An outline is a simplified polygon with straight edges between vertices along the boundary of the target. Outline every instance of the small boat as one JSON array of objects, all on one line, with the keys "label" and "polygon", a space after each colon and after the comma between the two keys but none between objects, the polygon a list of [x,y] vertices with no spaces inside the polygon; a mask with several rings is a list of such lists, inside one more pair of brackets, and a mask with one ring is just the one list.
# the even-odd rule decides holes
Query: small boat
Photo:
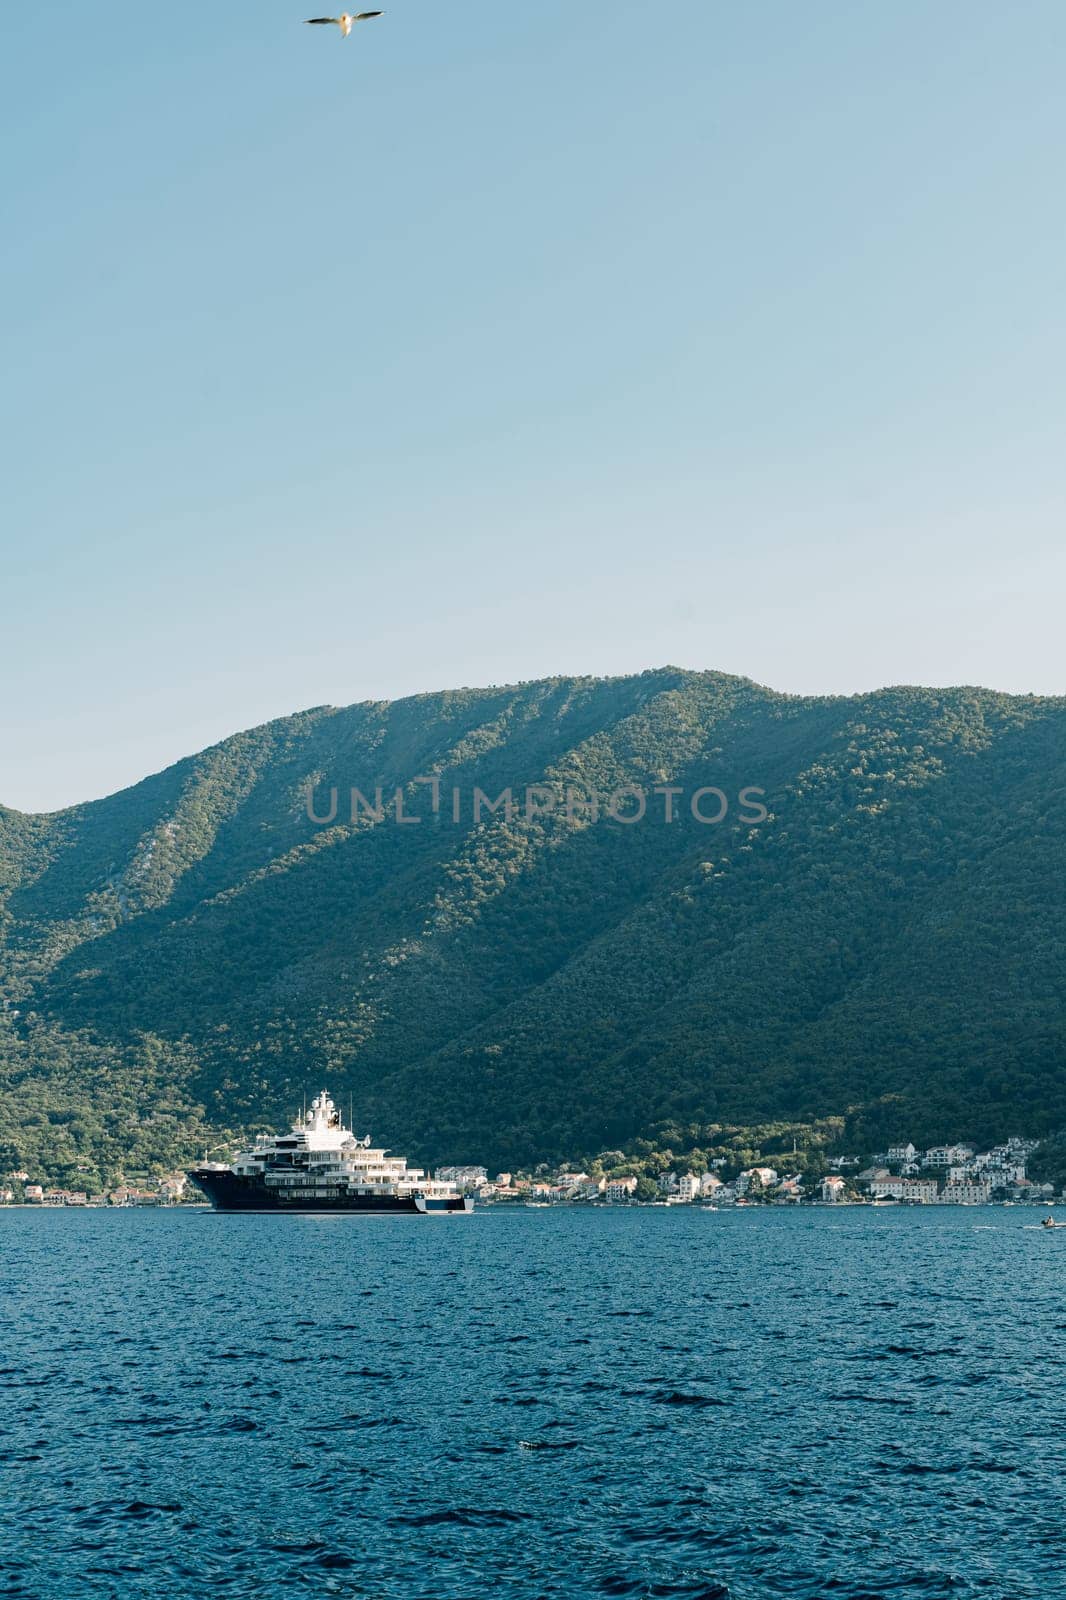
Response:
[{"label": "small boat", "polygon": [[1066,1223],[1062,1222],[1058,1222],[1050,1217],[1043,1219],[1041,1226],[1046,1229],[1061,1229],[1066,1228]]}]

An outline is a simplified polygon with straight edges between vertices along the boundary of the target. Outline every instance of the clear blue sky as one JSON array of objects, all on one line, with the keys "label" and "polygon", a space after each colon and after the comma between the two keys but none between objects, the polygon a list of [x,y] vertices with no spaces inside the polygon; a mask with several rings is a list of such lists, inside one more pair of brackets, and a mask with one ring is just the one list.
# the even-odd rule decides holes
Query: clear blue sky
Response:
[{"label": "clear blue sky", "polygon": [[308,1],[54,4],[7,8],[0,29],[3,560],[0,801],[46,810],[114,790],[232,731],[309,705],[570,672],[616,673],[669,663],[734,671],[790,691],[852,691],[894,682],[977,682],[1015,691],[1066,692],[1062,605],[1066,591],[1066,341],[1065,324],[1066,5],[1060,0],[673,0],[672,4],[399,0],[348,39],[299,25]]}]

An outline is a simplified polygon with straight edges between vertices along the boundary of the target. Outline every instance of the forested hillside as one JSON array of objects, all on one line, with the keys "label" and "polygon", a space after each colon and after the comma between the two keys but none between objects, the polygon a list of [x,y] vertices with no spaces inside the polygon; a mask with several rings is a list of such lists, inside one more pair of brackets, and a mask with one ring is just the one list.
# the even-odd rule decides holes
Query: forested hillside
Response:
[{"label": "forested hillside", "polygon": [[[853,698],[790,698],[737,678],[667,669],[618,680],[565,679],[310,711],[237,736],[114,797],[41,818],[0,810],[0,1172],[17,1163],[87,1180],[185,1159],[238,1129],[286,1118],[306,1090],[324,1084],[384,1141],[425,1158],[479,1159],[502,1165],[585,1153],[700,1125],[849,1116],[856,1136],[992,1136],[1066,1129],[1066,700],[1010,697],[982,690],[897,688]],[[647,816],[634,823],[564,802],[567,790],[604,797],[633,785],[648,793]],[[697,821],[690,796],[714,786],[729,802],[722,822]],[[472,818],[475,785],[492,800],[510,786],[518,809]],[[349,807],[352,785],[385,814]],[[541,786],[529,816],[522,803],[528,785]]]}]

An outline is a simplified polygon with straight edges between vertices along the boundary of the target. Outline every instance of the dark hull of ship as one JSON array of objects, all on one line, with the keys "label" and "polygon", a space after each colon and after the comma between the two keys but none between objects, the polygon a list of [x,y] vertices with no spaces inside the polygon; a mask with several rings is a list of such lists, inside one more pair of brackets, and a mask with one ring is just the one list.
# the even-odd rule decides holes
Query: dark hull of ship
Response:
[{"label": "dark hull of ship", "polygon": [[246,1178],[227,1171],[197,1169],[190,1172],[189,1177],[206,1195],[214,1209],[221,1212],[316,1214],[376,1215],[383,1216],[464,1213],[473,1209],[472,1203],[462,1196],[424,1199],[387,1195],[338,1193],[332,1196],[302,1195],[296,1187],[288,1190],[265,1185],[261,1180]]}]

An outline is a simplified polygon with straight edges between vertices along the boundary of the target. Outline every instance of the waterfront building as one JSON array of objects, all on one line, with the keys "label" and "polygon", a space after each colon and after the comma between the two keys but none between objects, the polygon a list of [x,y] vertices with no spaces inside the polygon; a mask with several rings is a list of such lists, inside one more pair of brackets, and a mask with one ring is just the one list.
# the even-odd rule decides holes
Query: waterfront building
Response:
[{"label": "waterfront building", "polygon": [[907,1202],[924,1204],[933,1203],[938,1199],[938,1185],[935,1179],[912,1179],[888,1175],[871,1180],[868,1191],[873,1199],[894,1199]]},{"label": "waterfront building", "polygon": [[971,1146],[955,1144],[933,1147],[925,1152],[924,1163],[925,1167],[948,1168],[954,1165],[970,1163],[975,1153]]},{"label": "waterfront building", "polygon": [[835,1203],[843,1200],[846,1186],[843,1178],[838,1175],[832,1174],[823,1178],[820,1186],[821,1198],[824,1202]]},{"label": "waterfront building", "polygon": [[903,1145],[896,1145],[889,1147],[886,1158],[890,1163],[901,1164],[913,1162],[918,1154],[916,1147],[911,1142]]},{"label": "waterfront building", "polygon": [[605,1198],[610,1202],[630,1199],[635,1192],[638,1180],[635,1176],[625,1176],[608,1179],[605,1186]]},{"label": "waterfront building", "polygon": [[946,1183],[940,1198],[947,1204],[987,1204],[991,1198],[991,1185],[988,1181],[961,1180]]},{"label": "waterfront building", "polygon": [[472,1165],[459,1165],[439,1168],[436,1174],[437,1181],[443,1183],[451,1183],[459,1187],[468,1187],[475,1188],[486,1182],[488,1178],[487,1167]]},{"label": "waterfront building", "polygon": [[1025,1182],[1027,1178],[1026,1163],[1024,1161],[1013,1163],[1007,1162],[1001,1165],[990,1165],[982,1169],[996,1186],[1003,1186]]},{"label": "waterfront building", "polygon": [[736,1192],[738,1196],[747,1194],[752,1187],[766,1190],[778,1182],[778,1174],[776,1170],[767,1166],[758,1166],[741,1172],[735,1183]]}]

